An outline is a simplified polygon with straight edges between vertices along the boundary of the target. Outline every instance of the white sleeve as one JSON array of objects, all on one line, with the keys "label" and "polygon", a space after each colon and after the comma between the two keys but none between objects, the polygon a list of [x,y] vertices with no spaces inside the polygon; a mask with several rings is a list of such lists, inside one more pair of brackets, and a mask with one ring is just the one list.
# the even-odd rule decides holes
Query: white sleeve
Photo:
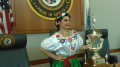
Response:
[{"label": "white sleeve", "polygon": [[55,37],[55,35],[50,36],[52,37],[47,38],[42,41],[41,46],[42,47],[47,50],[50,51],[56,51],[62,47],[59,43],[59,42]]},{"label": "white sleeve", "polygon": [[80,49],[80,48],[83,44],[83,39],[77,32],[78,36],[77,34],[78,40],[78,49]]}]

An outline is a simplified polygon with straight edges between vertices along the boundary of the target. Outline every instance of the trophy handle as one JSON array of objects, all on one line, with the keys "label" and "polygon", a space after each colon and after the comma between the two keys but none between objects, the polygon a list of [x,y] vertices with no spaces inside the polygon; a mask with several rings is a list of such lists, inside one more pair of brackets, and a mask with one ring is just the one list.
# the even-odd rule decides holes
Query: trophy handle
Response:
[{"label": "trophy handle", "polygon": [[86,42],[88,46],[89,49],[90,47],[89,40],[86,40]]},{"label": "trophy handle", "polygon": [[104,39],[100,38],[101,42],[102,41],[100,45],[101,49],[103,46]]}]

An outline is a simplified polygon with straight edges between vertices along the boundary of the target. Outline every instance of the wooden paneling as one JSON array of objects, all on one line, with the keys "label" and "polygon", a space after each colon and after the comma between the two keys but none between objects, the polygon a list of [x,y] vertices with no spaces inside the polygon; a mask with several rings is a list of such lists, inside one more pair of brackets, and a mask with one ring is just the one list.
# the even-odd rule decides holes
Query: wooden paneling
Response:
[{"label": "wooden paneling", "polygon": [[[15,25],[13,29],[13,33],[15,34],[20,33],[41,33],[50,32],[50,29],[56,29],[55,22],[56,21],[51,20],[47,20],[40,17],[33,12],[30,8],[27,3],[27,0],[11,0],[11,3],[14,16],[15,21]],[[72,25],[71,23],[71,28],[72,28],[76,30],[83,30],[83,11],[82,6],[83,8],[82,4],[82,0],[73,0],[73,6],[70,12],[71,16],[71,21]]]},{"label": "wooden paneling", "polygon": [[113,53],[120,52],[120,48],[116,49],[112,49],[111,48],[110,53]]},{"label": "wooden paneling", "polygon": [[41,64],[49,63],[49,60],[47,59],[41,59],[43,60],[39,60],[31,61],[30,60],[29,65],[32,66],[36,65]]}]

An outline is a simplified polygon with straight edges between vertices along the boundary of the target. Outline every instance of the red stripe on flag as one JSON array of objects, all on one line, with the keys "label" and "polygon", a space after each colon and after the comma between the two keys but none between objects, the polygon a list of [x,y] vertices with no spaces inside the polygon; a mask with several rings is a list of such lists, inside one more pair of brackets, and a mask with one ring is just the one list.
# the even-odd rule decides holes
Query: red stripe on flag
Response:
[{"label": "red stripe on flag", "polygon": [[10,4],[9,6],[9,10],[11,8]]},{"label": "red stripe on flag", "polygon": [[[10,24],[11,28],[14,24],[14,21],[15,20],[11,21],[11,26]],[[11,11],[10,15],[10,19],[13,18],[13,15]],[[11,7],[9,4],[9,9],[10,11]]]},{"label": "red stripe on flag", "polygon": [[5,10],[6,19],[6,23],[8,32],[8,34],[11,34],[11,26],[9,16],[9,11],[7,10]]},{"label": "red stripe on flag", "polygon": [[13,16],[12,12],[10,15],[10,18],[14,17]]},{"label": "red stripe on flag", "polygon": [[4,19],[3,18],[3,16],[1,12],[0,13],[0,18]]},{"label": "red stripe on flag", "polygon": [[0,16],[1,20],[0,27],[2,30],[2,24],[3,20],[2,22],[3,16],[1,12],[0,11]]},{"label": "red stripe on flag", "polygon": [[2,30],[3,34],[5,34],[5,30],[3,22],[3,14],[0,12],[1,23],[0,24],[1,32]]},{"label": "red stripe on flag", "polygon": [[0,27],[2,31],[2,24],[0,24]]},{"label": "red stripe on flag", "polygon": [[15,21],[11,22],[11,27],[16,24],[13,22]]}]

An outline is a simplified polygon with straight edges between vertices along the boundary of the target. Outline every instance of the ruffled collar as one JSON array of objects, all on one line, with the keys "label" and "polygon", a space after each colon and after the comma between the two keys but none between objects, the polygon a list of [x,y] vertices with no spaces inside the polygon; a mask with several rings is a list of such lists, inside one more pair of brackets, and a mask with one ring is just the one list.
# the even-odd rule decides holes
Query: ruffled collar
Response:
[{"label": "ruffled collar", "polygon": [[60,33],[56,32],[56,38],[58,39],[62,39],[60,38],[65,39],[75,37],[76,37],[77,33],[75,30],[72,30],[71,34],[72,32],[72,35],[68,37],[63,37]]}]

